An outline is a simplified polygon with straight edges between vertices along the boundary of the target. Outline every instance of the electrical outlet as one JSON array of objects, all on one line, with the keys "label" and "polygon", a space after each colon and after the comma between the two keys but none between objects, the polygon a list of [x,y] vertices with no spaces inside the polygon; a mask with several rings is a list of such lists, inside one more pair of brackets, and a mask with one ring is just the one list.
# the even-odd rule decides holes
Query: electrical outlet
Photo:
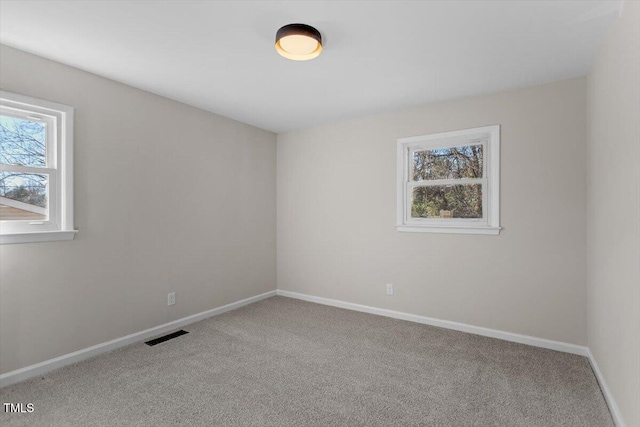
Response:
[{"label": "electrical outlet", "polygon": [[174,305],[176,302],[176,295],[174,291],[173,293],[169,293],[168,296],[167,303],[168,301],[168,306]]},{"label": "electrical outlet", "polygon": [[394,289],[393,284],[386,284],[386,291],[387,295],[393,295],[394,293]]}]

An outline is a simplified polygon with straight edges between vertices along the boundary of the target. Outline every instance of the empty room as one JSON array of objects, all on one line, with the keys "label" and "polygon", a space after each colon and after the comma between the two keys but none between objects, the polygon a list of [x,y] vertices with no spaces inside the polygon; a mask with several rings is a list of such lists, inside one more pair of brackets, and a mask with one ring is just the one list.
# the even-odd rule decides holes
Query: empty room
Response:
[{"label": "empty room", "polygon": [[640,0],[229,1],[161,0],[0,0],[0,402],[0,426],[367,426],[640,427]]}]

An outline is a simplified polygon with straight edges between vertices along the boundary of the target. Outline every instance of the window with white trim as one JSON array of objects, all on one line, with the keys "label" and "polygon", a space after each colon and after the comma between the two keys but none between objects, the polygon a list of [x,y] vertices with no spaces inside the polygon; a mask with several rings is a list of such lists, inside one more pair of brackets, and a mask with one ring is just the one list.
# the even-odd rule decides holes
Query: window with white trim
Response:
[{"label": "window with white trim", "polygon": [[0,90],[0,243],[21,243],[73,239],[75,232],[73,225],[73,108],[63,105],[7,92]]},{"label": "window with white trim", "polygon": [[499,175],[500,125],[398,139],[397,148],[397,230],[404,232],[466,233],[471,234],[499,234]]}]

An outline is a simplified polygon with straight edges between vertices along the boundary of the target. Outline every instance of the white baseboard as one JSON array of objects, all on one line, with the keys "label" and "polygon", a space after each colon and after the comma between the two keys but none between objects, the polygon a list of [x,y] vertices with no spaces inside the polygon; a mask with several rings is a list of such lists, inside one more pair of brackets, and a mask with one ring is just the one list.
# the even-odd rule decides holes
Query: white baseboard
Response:
[{"label": "white baseboard", "polygon": [[336,300],[319,297],[293,292],[281,290],[277,290],[277,295],[351,310],[419,323],[499,339],[579,355],[588,357],[588,347],[556,341],[492,329],[451,321],[443,320],[417,315],[384,309]]},{"label": "white baseboard", "polygon": [[277,295],[351,310],[419,323],[494,338],[578,355],[586,357],[589,361],[605,398],[616,427],[626,427],[617,405],[591,352],[588,347],[508,332],[461,323],[405,313],[342,301],[282,290],[277,290]]},{"label": "white baseboard", "polygon": [[588,358],[602,391],[616,427],[626,427],[620,412],[592,353],[587,347],[556,341],[449,321],[373,307],[320,297],[282,290],[268,292],[186,317],[155,327],[135,333],[13,371],[0,375],[0,388],[8,386],[92,357],[110,351],[163,334],[176,329],[244,306],[276,295],[382,316],[465,332],[488,337],[584,356]]},{"label": "white baseboard", "polygon": [[595,358],[590,349],[587,349],[587,357],[590,363],[595,376],[596,377],[609,409],[616,427],[625,427],[626,425],[623,419],[619,409],[608,387],[603,375],[600,370]]},{"label": "white baseboard", "polygon": [[277,295],[275,290],[219,307],[189,316],[158,326],[138,332],[61,356],[0,375],[0,388],[8,386],[37,376],[64,366],[78,362],[106,352],[154,337],[182,327],[241,307]]}]

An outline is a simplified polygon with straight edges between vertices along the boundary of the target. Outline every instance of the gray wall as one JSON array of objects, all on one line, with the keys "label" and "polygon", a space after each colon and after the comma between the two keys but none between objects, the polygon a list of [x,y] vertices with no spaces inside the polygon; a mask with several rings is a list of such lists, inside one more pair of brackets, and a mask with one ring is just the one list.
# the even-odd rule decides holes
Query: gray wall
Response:
[{"label": "gray wall", "polygon": [[[278,288],[286,290],[582,345],[586,344],[586,229],[585,201],[586,80],[581,78],[541,86],[342,122],[278,135]],[[495,124],[501,124],[501,224],[504,228],[500,236],[404,233],[396,232],[396,138]],[[385,283],[395,284],[395,296],[385,296]]]},{"label": "gray wall", "polygon": [[640,426],[640,171],[640,3],[627,1],[621,17],[612,28],[597,57],[588,76],[588,205],[587,209],[588,227],[588,344],[628,426]]},{"label": "gray wall", "polygon": [[[0,46],[0,87],[4,90],[75,106],[75,222],[79,231],[74,241],[0,246],[0,369],[3,373],[271,290],[276,289],[275,182],[276,138],[274,134],[4,46]],[[167,308],[167,293],[177,291],[177,305]]]}]

